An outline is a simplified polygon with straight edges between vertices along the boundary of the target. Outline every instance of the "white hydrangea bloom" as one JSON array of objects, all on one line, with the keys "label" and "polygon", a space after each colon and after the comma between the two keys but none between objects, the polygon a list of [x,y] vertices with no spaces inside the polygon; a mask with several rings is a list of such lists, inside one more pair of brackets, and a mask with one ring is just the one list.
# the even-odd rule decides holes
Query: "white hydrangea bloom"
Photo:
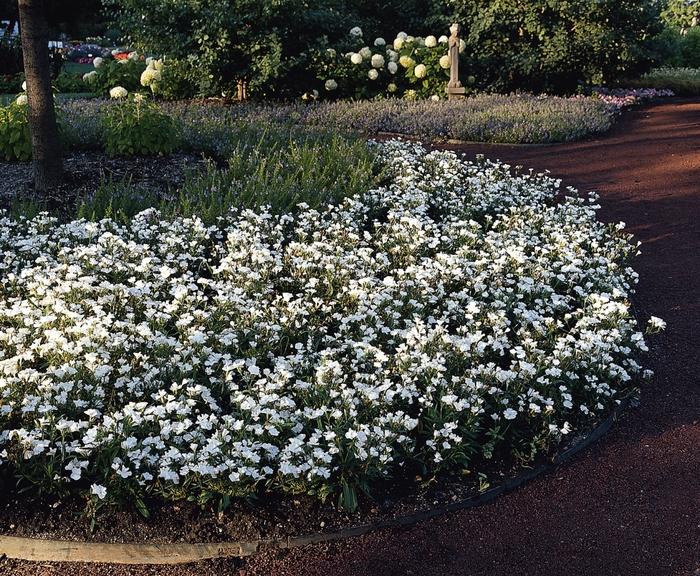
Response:
[{"label": "white hydrangea bloom", "polygon": [[15,103],[19,105],[25,105],[28,103],[28,99],[26,94],[19,94],[15,100]]},{"label": "white hydrangea bloom", "polygon": [[422,64],[419,64],[415,66],[414,70],[414,74],[417,78],[421,79],[425,78],[427,74],[427,70],[426,66]]},{"label": "white hydrangea bloom", "polygon": [[448,55],[443,55],[439,60],[439,64],[441,68],[446,69],[450,69],[451,65],[450,59]]},{"label": "white hydrangea bloom", "polygon": [[377,70],[373,68],[368,71],[368,76],[370,80],[376,80],[379,76],[379,74]]},{"label": "white hydrangea bloom", "polygon": [[384,57],[380,54],[374,54],[371,58],[371,63],[372,67],[379,69],[384,67],[385,61]]},{"label": "white hydrangea bloom", "polygon": [[449,39],[448,36],[444,35],[441,35],[438,40],[439,43],[441,44],[448,43]]},{"label": "white hydrangea bloom", "polygon": [[396,74],[397,70],[398,70],[398,66],[396,62],[390,61],[387,66],[388,70],[391,74]]},{"label": "white hydrangea bloom", "polygon": [[386,42],[384,38],[380,37],[379,37],[374,40],[374,45],[378,47],[382,47],[386,45]]},{"label": "white hydrangea bloom", "polygon": [[363,58],[361,54],[359,53],[352,53],[350,57],[351,62],[356,65],[358,65],[362,63],[363,62]]},{"label": "white hydrangea bloom", "polygon": [[372,56],[372,51],[369,47],[365,46],[359,52],[363,59],[370,59]]},{"label": "white hydrangea bloom", "polygon": [[337,90],[338,86],[337,82],[333,79],[328,79],[327,81],[326,79],[324,86],[327,91],[332,91]]},{"label": "white hydrangea bloom", "polygon": [[128,96],[128,92],[123,86],[117,86],[112,88],[109,92],[110,98],[115,99],[123,99]]},{"label": "white hydrangea bloom", "polygon": [[363,35],[362,29],[358,26],[354,26],[350,31],[350,35],[356,38],[361,38]]},{"label": "white hydrangea bloom", "polygon": [[95,57],[93,60],[93,65],[96,69],[103,65],[104,61],[105,60],[101,57]]}]

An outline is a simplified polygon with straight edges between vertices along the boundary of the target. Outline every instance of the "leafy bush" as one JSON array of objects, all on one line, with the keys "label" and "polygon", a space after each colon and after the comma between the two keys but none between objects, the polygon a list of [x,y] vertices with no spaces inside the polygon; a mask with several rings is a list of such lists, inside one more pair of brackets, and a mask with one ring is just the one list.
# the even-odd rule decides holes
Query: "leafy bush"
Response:
[{"label": "leafy bush", "polygon": [[136,92],[142,89],[141,80],[141,76],[146,68],[146,62],[139,57],[135,57],[118,60],[106,57],[102,60],[97,60],[98,64],[94,71],[86,73],[83,77],[83,81],[96,93],[104,96],[108,96],[111,89],[117,86],[121,86],[130,92]]},{"label": "leafy bush", "polygon": [[660,30],[659,3],[652,0],[572,0],[556,2],[549,0],[456,0],[452,3],[459,22],[463,23],[472,73],[477,78],[479,87],[505,91],[518,89],[536,92],[574,93],[581,84],[602,84],[636,73],[651,55],[651,37]]},{"label": "leafy bush", "polygon": [[25,222],[0,216],[0,259],[11,282],[0,283],[0,347],[4,384],[0,392],[0,466],[53,494],[77,490],[96,505],[151,497],[204,503],[268,491],[336,498],[348,509],[356,507],[358,494],[395,475],[403,478],[511,467],[514,461],[526,463],[580,432],[634,392],[641,370],[636,355],[646,348],[628,301],[637,276],[626,264],[637,248],[619,228],[597,222],[595,204],[581,198],[557,199],[558,182],[540,175],[514,175],[502,165],[464,163],[454,154],[393,141],[378,148],[388,182],[330,206],[275,215],[266,209],[236,211],[209,227],[196,217],[165,219],[155,210],[146,210],[127,223],[73,221],[62,225],[44,214]]},{"label": "leafy bush", "polygon": [[89,91],[88,87],[83,80],[81,75],[77,74],[73,74],[65,72],[62,72],[53,80],[52,85],[54,90],[60,93],[77,93]]},{"label": "leafy bush", "polygon": [[15,101],[10,104],[0,108],[0,156],[7,160],[29,161],[32,155],[29,127],[26,104],[19,104]]},{"label": "leafy bush", "polygon": [[669,89],[678,95],[689,96],[696,96],[700,95],[700,68],[657,68],[635,80],[627,81],[628,84],[646,88]]},{"label": "leafy bush", "polygon": [[700,68],[700,26],[689,29],[684,34],[674,28],[666,28],[654,39],[655,56],[654,60],[660,67],[671,68]]},{"label": "leafy bush", "polygon": [[176,149],[179,137],[176,123],[171,116],[163,112],[155,105],[146,101],[143,97],[137,95],[107,109],[104,119],[104,144],[106,152],[110,155],[143,155],[166,154],[170,153]]},{"label": "leafy bush", "polygon": [[20,92],[22,83],[24,79],[24,73],[16,73],[18,74],[6,75],[0,75],[0,94],[15,94]]}]

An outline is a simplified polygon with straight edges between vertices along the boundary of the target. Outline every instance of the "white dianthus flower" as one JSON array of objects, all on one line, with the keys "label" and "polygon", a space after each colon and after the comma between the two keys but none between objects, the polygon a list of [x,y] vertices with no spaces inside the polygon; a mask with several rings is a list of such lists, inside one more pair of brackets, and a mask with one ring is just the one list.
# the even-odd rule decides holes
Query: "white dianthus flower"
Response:
[{"label": "white dianthus flower", "polygon": [[419,64],[415,67],[414,71],[414,75],[418,78],[421,79],[426,77],[427,73],[427,69],[425,65],[421,64]]},{"label": "white dianthus flower", "polygon": [[106,497],[107,493],[107,488],[101,485],[95,484],[94,483],[91,487],[91,493],[96,496],[101,500],[102,500]]},{"label": "white dianthus flower", "polygon": [[383,68],[385,61],[384,57],[380,54],[374,54],[371,58],[371,63],[372,67],[377,68]]},{"label": "white dianthus flower", "polygon": [[357,53],[352,53],[350,57],[351,62],[356,65],[360,64],[363,62],[363,58],[361,54]]},{"label": "white dianthus flower", "polygon": [[518,414],[517,411],[511,408],[507,408],[503,413],[504,418],[507,420],[512,420],[516,418]]},{"label": "white dianthus flower", "polygon": [[109,92],[110,98],[115,99],[122,99],[128,97],[128,92],[123,86],[117,86],[112,88]]}]

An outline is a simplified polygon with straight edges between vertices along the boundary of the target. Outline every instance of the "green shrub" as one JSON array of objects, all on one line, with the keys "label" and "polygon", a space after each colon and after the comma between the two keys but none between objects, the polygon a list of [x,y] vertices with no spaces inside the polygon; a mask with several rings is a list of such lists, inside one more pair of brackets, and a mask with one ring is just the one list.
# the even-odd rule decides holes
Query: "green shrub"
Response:
[{"label": "green shrub", "polygon": [[66,72],[62,72],[52,81],[53,88],[59,93],[79,93],[87,91],[90,91],[83,80],[81,75],[77,74],[73,74]]},{"label": "green shrub", "polygon": [[144,100],[143,96],[137,95],[131,98],[111,107],[105,112],[103,125],[105,150],[110,156],[123,155],[146,155],[167,154],[173,152],[177,148],[179,137],[176,123],[171,116],[163,112],[155,105]]},{"label": "green shrub", "polygon": [[14,161],[27,161],[31,159],[31,143],[27,113],[27,105],[13,102],[7,106],[0,108],[0,156],[7,160]]},{"label": "green shrub", "polygon": [[628,84],[634,87],[638,87],[662,89],[671,89],[676,95],[685,96],[696,96],[700,95],[700,68],[667,68],[655,69],[635,80],[629,81]]},{"label": "green shrub", "polygon": [[145,62],[139,59],[116,60],[109,58],[105,58],[99,67],[94,70],[95,74],[91,72],[85,75],[86,82],[92,91],[105,96],[109,96],[109,91],[116,86],[121,86],[130,92],[135,92],[142,89],[140,81],[141,74],[145,70],[146,66]]}]

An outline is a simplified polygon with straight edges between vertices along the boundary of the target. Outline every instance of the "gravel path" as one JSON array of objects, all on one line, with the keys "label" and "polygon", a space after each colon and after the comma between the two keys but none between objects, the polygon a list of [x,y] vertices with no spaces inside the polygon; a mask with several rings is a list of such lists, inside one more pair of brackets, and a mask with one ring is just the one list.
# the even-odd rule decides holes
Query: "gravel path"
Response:
[{"label": "gravel path", "polygon": [[653,383],[644,389],[640,408],[629,413],[603,441],[561,469],[481,508],[455,513],[408,528],[385,531],[339,543],[280,552],[273,551],[245,561],[219,561],[184,567],[138,567],[41,565],[0,560],[0,574],[23,575],[226,575],[363,576],[367,575],[570,576],[700,576],[700,101],[681,100],[629,113],[609,136],[596,141],[545,147],[521,147],[473,145],[455,147],[470,156],[479,153],[537,170],[549,170],[568,185],[601,192],[602,217],[611,222],[623,220],[644,245],[635,266],[641,277],[636,304],[641,316],[658,315],[669,323],[665,334],[655,337],[648,363],[657,373]]}]

